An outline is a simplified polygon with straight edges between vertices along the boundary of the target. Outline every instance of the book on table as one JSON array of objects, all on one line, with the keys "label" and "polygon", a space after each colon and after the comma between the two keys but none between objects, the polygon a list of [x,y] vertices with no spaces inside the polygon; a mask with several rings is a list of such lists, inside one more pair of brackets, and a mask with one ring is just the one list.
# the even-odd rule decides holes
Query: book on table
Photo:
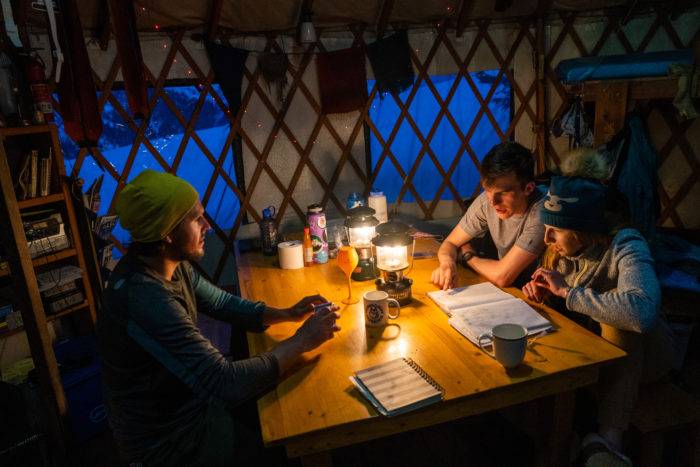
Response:
[{"label": "book on table", "polygon": [[[478,345],[479,336],[490,333],[494,326],[505,323],[512,323],[521,325],[528,330],[528,335],[532,335],[547,332],[553,329],[550,322],[524,301],[500,289],[489,282],[476,284],[458,288],[428,292],[428,296],[449,316],[449,324],[469,340]],[[481,342],[488,343],[486,338]]]},{"label": "book on table", "polygon": [[351,381],[360,392],[375,408],[381,415],[392,416],[407,412],[435,403],[443,398],[444,390],[415,362],[409,358],[398,358],[388,362],[361,370],[350,377]]}]

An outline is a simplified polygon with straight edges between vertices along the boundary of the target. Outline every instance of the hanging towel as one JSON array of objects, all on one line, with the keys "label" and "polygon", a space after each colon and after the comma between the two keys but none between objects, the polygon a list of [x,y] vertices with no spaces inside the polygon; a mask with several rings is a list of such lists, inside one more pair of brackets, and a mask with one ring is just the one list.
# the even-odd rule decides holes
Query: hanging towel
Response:
[{"label": "hanging towel", "polygon": [[95,86],[92,75],[92,71],[87,52],[78,10],[75,0],[64,0],[61,4],[63,25],[61,33],[62,47],[65,52],[65,62],[62,68],[61,80],[58,86],[58,90],[61,114],[66,132],[80,147],[95,147],[103,129],[101,117],[98,107]]},{"label": "hanging towel", "polygon": [[246,50],[218,44],[207,41],[205,45],[214,74],[216,82],[220,85],[227,100],[232,117],[236,115],[241,106],[241,87],[245,63],[248,56],[248,51]]},{"label": "hanging towel", "polygon": [[332,52],[320,53],[317,58],[318,77],[322,111],[324,114],[341,113],[362,109],[367,101],[367,83],[363,48],[353,47]]},{"label": "hanging towel", "polygon": [[133,2],[120,0],[109,0],[109,5],[117,49],[119,56],[124,84],[130,110],[136,119],[141,119],[148,115],[148,102],[146,82],[140,45]]},{"label": "hanging towel", "polygon": [[410,47],[406,31],[402,30],[388,37],[376,41],[368,46],[368,55],[375,77],[380,95],[393,92],[399,93],[410,87],[414,82],[415,77],[410,56]]}]

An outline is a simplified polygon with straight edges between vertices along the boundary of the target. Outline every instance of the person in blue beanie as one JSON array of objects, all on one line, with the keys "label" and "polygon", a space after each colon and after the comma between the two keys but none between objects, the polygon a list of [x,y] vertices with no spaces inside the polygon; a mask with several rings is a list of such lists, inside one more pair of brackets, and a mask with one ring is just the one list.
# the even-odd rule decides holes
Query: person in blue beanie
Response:
[{"label": "person in blue beanie", "polygon": [[611,220],[613,213],[606,210],[609,200],[608,188],[595,177],[596,172],[588,169],[600,165],[598,152],[583,153],[579,168],[568,175],[552,177],[549,191],[540,210],[540,218],[545,227],[544,241],[547,247],[543,260],[544,266],[537,269],[522,290],[528,299],[540,302],[552,296],[563,299],[569,312],[587,316],[599,324],[601,336],[627,353],[627,358],[601,370],[598,392],[598,432],[586,435],[582,441],[581,452],[582,465],[632,465],[622,451],[622,437],[628,426],[635,405],[639,384],[659,379],[669,371],[672,359],[673,343],[669,327],[659,316],[661,293],[649,248],[643,236],[636,230],[629,228],[615,229]]}]

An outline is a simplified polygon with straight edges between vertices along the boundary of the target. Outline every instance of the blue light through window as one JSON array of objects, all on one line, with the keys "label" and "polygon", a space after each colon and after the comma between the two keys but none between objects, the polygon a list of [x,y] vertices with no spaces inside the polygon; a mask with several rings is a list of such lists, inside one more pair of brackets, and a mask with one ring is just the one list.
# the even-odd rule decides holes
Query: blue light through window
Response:
[{"label": "blue light through window", "polygon": [[[214,166],[205,153],[207,149],[214,161],[219,160],[229,133],[229,121],[211,95],[207,94],[195,125],[194,130],[206,149],[191,137],[179,158],[177,175],[189,181],[200,194],[200,198],[204,196],[214,173]],[[169,167],[176,162],[185,130],[200,97],[200,91],[194,86],[173,86],[165,88],[165,92],[182,115],[184,122],[179,119],[162,99],[158,99],[146,131],[146,138]],[[118,174],[122,173],[133,146],[136,133],[129,126],[109,100],[102,110],[103,132],[98,144],[98,149]],[[217,176],[205,207],[207,212],[221,229],[231,229],[240,210],[239,199],[221,176]],[[111,174],[102,170],[93,158],[87,156],[80,169],[79,177],[83,179],[85,189],[102,174],[104,175],[101,191],[101,206],[98,214],[103,216],[107,213],[118,183]],[[137,151],[127,182],[146,169],[166,171],[146,145],[142,142]],[[56,120],[68,174],[72,171],[79,149],[65,132],[60,115],[56,114]],[[233,150],[229,147],[222,168],[235,185],[236,181]],[[127,113],[129,112],[125,90],[113,90],[112,94]],[[113,233],[120,242],[128,244],[130,240],[127,232],[118,224]],[[219,95],[223,95],[218,85],[211,85]],[[149,88],[149,97],[153,92]]]},{"label": "blue light through window", "polygon": [[[467,133],[477,115],[480,105],[469,84],[462,77],[447,107],[463,135]],[[428,85],[422,81],[410,106],[408,112],[426,139],[440,111],[440,107]],[[446,173],[457,156],[462,142],[444,114],[429,144]],[[390,148],[404,171],[408,174],[422,148],[422,144],[408,121],[404,119]],[[378,94],[370,108],[369,115],[385,143],[390,135],[400,114],[400,109],[391,95],[380,98]],[[412,181],[422,200],[431,200],[435,198],[443,182],[443,178],[427,153],[423,156]],[[511,117],[511,87],[504,75],[499,81],[488,106],[502,132],[508,131]],[[463,154],[451,176],[451,181],[462,198],[471,197],[479,182],[478,171],[468,154]],[[492,146],[502,141],[486,115],[482,113],[469,143],[480,162]],[[404,183],[394,164],[388,157],[384,158],[373,186],[385,192],[389,202],[395,202]],[[485,98],[498,76],[498,69],[469,73],[481,96]],[[430,76],[430,78],[442,100],[446,99],[458,75],[454,75]],[[374,133],[370,132],[370,144],[372,171],[376,167],[384,148]],[[443,200],[455,199],[452,191],[446,187],[439,196]],[[402,198],[403,202],[414,202],[415,198],[410,190],[406,190]],[[405,103],[413,88],[408,88],[398,96]],[[370,92],[374,85],[374,80],[367,80]]]}]

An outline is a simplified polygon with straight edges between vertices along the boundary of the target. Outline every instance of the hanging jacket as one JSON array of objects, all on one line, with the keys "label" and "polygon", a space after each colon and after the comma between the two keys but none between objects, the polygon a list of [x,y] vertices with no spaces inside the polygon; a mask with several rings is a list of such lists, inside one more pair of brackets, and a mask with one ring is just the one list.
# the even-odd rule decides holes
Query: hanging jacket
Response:
[{"label": "hanging jacket", "polygon": [[658,158],[657,153],[650,140],[644,122],[641,117],[633,113],[628,116],[623,129],[607,144],[606,149],[612,160],[617,160],[610,181],[610,186],[616,186],[619,191],[627,197],[632,223],[648,238],[654,233],[660,210],[660,204],[657,191],[658,183]]}]

